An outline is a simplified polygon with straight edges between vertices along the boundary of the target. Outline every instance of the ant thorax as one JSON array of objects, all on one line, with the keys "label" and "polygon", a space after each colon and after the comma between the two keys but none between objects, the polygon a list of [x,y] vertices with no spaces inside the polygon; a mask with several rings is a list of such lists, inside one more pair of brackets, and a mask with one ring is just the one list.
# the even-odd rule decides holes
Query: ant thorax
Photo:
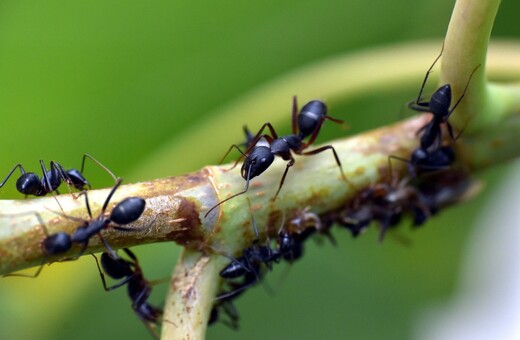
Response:
[{"label": "ant thorax", "polygon": [[299,150],[302,144],[302,141],[300,137],[296,135],[287,135],[276,139],[272,141],[271,146],[271,153],[278,155],[283,158],[281,159],[288,160],[292,158],[290,152],[291,150],[296,151],[294,150]]}]

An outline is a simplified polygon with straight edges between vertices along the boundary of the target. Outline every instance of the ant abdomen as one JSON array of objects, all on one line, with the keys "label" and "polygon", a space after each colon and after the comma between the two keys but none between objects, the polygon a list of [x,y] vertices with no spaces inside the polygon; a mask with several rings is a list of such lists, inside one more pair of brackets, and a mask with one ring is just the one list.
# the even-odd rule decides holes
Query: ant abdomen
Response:
[{"label": "ant abdomen", "polygon": [[298,117],[299,136],[300,135],[302,139],[312,134],[319,125],[318,122],[323,119],[323,117],[327,115],[327,108],[324,102],[317,100],[312,100],[303,106]]},{"label": "ant abdomen", "polygon": [[431,111],[434,115],[442,118],[443,120],[448,118],[450,112],[449,107],[451,103],[451,87],[449,84],[445,84],[438,89],[430,98],[429,107]]},{"label": "ant abdomen", "polygon": [[49,236],[45,238],[42,245],[44,250],[47,255],[51,255],[60,254],[65,252],[72,248],[72,239],[67,233],[63,232],[59,232]]},{"label": "ant abdomen", "polygon": [[146,201],[139,197],[128,197],[119,203],[113,209],[110,216],[110,220],[118,224],[122,224],[122,225],[131,223],[137,220],[142,214],[145,208]]},{"label": "ant abdomen", "polygon": [[46,193],[42,189],[41,183],[38,175],[34,173],[30,172],[22,175],[17,179],[16,184],[17,191],[26,195],[42,196]]}]

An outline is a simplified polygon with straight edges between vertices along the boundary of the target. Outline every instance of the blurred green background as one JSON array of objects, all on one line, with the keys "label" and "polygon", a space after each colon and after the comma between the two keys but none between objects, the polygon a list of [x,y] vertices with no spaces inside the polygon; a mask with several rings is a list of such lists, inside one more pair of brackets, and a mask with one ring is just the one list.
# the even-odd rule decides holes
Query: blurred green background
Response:
[{"label": "blurred green background", "polygon": [[[29,171],[39,172],[38,159],[56,160],[67,167],[79,167],[83,153],[88,151],[128,183],[181,174],[217,162],[230,144],[241,140],[241,127],[244,123],[265,121],[261,118],[272,106],[287,108],[277,116],[280,131],[289,131],[291,96],[299,93],[299,86],[289,89],[283,102],[269,103],[240,114],[225,127],[226,134],[207,134],[196,143],[183,143],[184,138],[213,123],[215,112],[224,112],[230,103],[290,72],[337,55],[382,46],[434,39],[440,43],[449,22],[453,1],[426,2],[409,0],[383,1],[271,1],[253,2],[221,1],[213,3],[158,1],[3,1],[0,5],[0,85],[1,150],[0,177],[19,162]],[[458,273],[460,256],[477,212],[491,195],[498,176],[508,170],[505,166],[483,174],[488,185],[483,194],[469,203],[446,212],[419,231],[411,232],[403,225],[403,231],[412,241],[411,247],[405,247],[390,238],[378,245],[375,231],[355,240],[340,229],[335,234],[339,246],[309,244],[304,261],[293,266],[285,277],[267,277],[277,294],[271,298],[260,285],[238,301],[242,327],[237,333],[220,324],[209,329],[208,339],[260,339],[269,338],[297,339],[334,338],[369,339],[410,339],[415,313],[432,302],[443,301],[451,296]],[[76,262],[47,266],[38,279],[9,278],[0,280],[0,328],[4,339],[109,339],[116,338],[139,339],[150,336],[133,313],[124,288],[107,294],[102,288],[93,259],[87,256]],[[347,120],[351,134],[398,120],[405,102],[416,96],[423,74],[410,83],[331,102],[331,115]],[[168,277],[180,251],[174,244],[135,247],[148,279]],[[501,7],[492,37],[518,38],[520,3],[506,0]],[[112,179],[90,164],[85,173],[96,187],[109,186]],[[346,132],[331,127],[323,129],[319,141],[340,136]],[[19,198],[12,179],[1,191],[2,198]],[[153,302],[161,304],[167,284],[154,288]],[[208,148],[212,150],[202,161],[192,156]],[[402,60],[403,64],[415,63],[413,54]],[[167,154],[172,149],[183,151],[177,154]],[[316,98],[321,96],[320,88],[316,88]]]}]

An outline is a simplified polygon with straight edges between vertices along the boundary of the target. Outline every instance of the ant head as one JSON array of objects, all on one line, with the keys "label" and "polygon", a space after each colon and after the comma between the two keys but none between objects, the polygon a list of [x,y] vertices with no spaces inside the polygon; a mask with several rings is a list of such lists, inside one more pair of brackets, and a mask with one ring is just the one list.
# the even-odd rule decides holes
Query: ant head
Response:
[{"label": "ant head", "polygon": [[41,183],[39,177],[34,173],[29,172],[22,175],[17,179],[16,183],[16,187],[19,192],[28,195],[34,195],[41,191]]},{"label": "ant head", "polygon": [[70,169],[65,172],[67,176],[67,179],[73,187],[79,190],[86,190],[87,186],[90,190],[91,186],[89,182],[88,182],[79,170],[75,169]]},{"label": "ant head", "polygon": [[449,84],[445,84],[435,91],[435,93],[431,96],[429,104],[430,109],[432,114],[436,116],[437,119],[440,119],[445,122],[448,118],[450,113],[449,109],[451,104],[451,87]]},{"label": "ant head", "polygon": [[261,174],[273,163],[274,159],[274,155],[271,151],[269,147],[261,146],[255,146],[251,152],[246,158],[243,164],[241,169],[241,173],[242,177],[246,180],[251,179]]},{"label": "ant head", "polygon": [[65,252],[72,248],[72,242],[71,238],[67,233],[63,232],[59,232],[49,236],[44,239],[43,244],[43,248],[46,254],[49,255],[60,254]]},{"label": "ant head", "polygon": [[116,205],[113,209],[110,215],[110,220],[118,224],[128,224],[133,222],[140,218],[145,208],[146,201],[139,197],[128,197]]},{"label": "ant head", "polygon": [[327,114],[327,108],[324,102],[317,100],[312,100],[303,106],[298,116],[298,126],[300,133],[300,137],[304,138],[312,134],[322,123],[324,118]]}]

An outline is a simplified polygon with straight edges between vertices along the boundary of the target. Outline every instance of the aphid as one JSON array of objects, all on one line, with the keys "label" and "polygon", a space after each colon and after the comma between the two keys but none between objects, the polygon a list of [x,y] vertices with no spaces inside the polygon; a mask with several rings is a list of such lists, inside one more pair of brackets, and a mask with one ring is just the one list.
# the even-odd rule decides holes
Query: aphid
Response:
[{"label": "aphid", "polygon": [[[151,282],[145,279],[143,272],[134,253],[127,248],[123,249],[130,259],[130,261],[120,257],[116,254],[110,254],[106,252],[102,253],[101,258],[101,264],[103,271],[101,269],[97,258],[93,253],[104,288],[107,292],[117,288],[126,284],[129,297],[132,303],[132,308],[139,318],[145,325],[152,335],[158,338],[157,329],[159,320],[162,316],[162,309],[149,304],[148,299],[151,294],[152,286]],[[115,285],[108,287],[103,272],[115,280],[122,280]]]},{"label": "aphid", "polygon": [[379,241],[382,241],[388,229],[397,225],[400,221],[404,214],[410,214],[415,223],[423,223],[431,214],[429,207],[426,203],[425,198],[418,188],[410,184],[409,178],[405,178],[399,181],[395,177],[387,183],[379,183],[371,186],[359,193],[351,206],[341,213],[337,222],[351,231],[353,236],[356,237],[368,227],[372,221],[378,222],[380,228],[379,237]]},{"label": "aphid", "polygon": [[88,154],[84,154],[82,164],[81,171],[74,169],[65,170],[59,163],[51,160],[49,171],[45,166],[43,160],[40,160],[42,175],[41,179],[37,174],[30,172],[26,172],[21,164],[17,164],[13,168],[0,184],[0,189],[4,185],[18,167],[22,175],[17,179],[16,184],[17,191],[25,195],[44,196],[52,192],[58,193],[58,188],[63,181],[79,190],[91,189],[91,185],[82,174],[84,167],[86,158],[90,159],[110,174],[116,180],[115,175],[107,168],[94,158]]},{"label": "aphid", "polygon": [[[242,155],[233,167],[245,156],[245,160],[241,168],[241,175],[246,182],[244,190],[221,201],[206,212],[205,217],[217,207],[227,201],[248,191],[250,180],[262,174],[273,162],[276,155],[287,161],[286,169],[283,174],[277,191],[273,199],[276,199],[282,187],[289,169],[294,165],[295,161],[293,154],[306,156],[317,154],[330,149],[334,156],[343,179],[346,180],[339,158],[333,146],[328,145],[309,151],[305,151],[316,139],[323,123],[327,119],[337,123],[342,123],[342,121],[331,117],[327,115],[327,107],[322,101],[316,100],[311,101],[304,105],[298,115],[298,109],[296,95],[293,99],[292,124],[292,135],[279,137],[271,123],[268,122],[264,124],[252,141],[248,135],[247,130],[245,130],[247,142],[249,145],[248,149],[243,153],[237,145],[232,145],[224,157],[235,147]],[[265,128],[269,129],[271,135],[262,134]],[[307,143],[302,140],[309,137]]]},{"label": "aphid", "polygon": [[434,66],[443,53],[444,45],[443,45],[440,53],[428,70],[425,76],[417,98],[414,102],[409,104],[410,108],[416,111],[423,112],[428,112],[432,114],[432,118],[430,122],[421,128],[419,131],[422,131],[421,140],[421,148],[425,150],[435,144],[437,149],[440,145],[442,140],[441,131],[441,124],[446,124],[449,134],[452,139],[457,139],[454,135],[452,125],[447,121],[451,115],[463,98],[469,85],[471,79],[473,75],[480,66],[479,64],[472,72],[461,95],[450,110],[452,96],[450,84],[446,84],[438,88],[431,96],[429,101],[425,102],[421,100],[422,93],[428,78]]}]

